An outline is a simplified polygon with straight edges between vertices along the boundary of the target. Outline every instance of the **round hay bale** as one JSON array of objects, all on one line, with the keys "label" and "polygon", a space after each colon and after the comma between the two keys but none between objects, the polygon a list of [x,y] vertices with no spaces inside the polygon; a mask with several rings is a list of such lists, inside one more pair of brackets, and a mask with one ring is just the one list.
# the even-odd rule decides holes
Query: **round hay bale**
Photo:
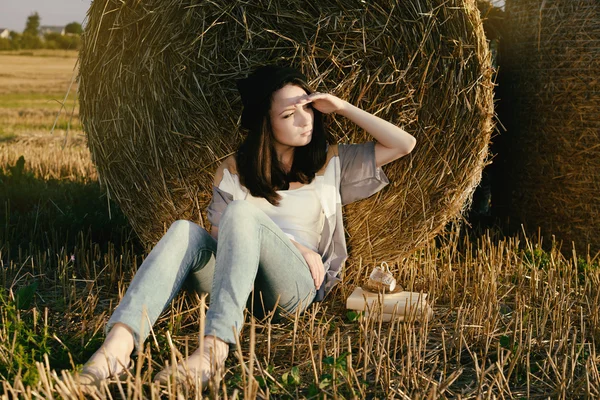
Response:
[{"label": "round hay bale", "polygon": [[[143,242],[155,243],[173,219],[185,218],[204,223],[202,213],[209,199],[213,172],[224,157],[233,152],[242,138],[238,125],[241,106],[234,80],[245,76],[260,63],[273,62],[295,66],[303,71],[320,91],[329,91],[404,128],[417,137],[418,146],[412,154],[384,168],[393,183],[371,199],[347,207],[347,224],[351,255],[389,261],[412,251],[430,239],[465,208],[482,173],[493,123],[493,88],[490,58],[477,8],[473,0],[426,0],[365,2],[357,0],[307,2],[274,0],[242,1],[149,0],[145,1],[95,0],[90,7],[80,58],[79,94],[81,118],[101,180],[122,208]],[[326,123],[340,141],[361,142],[371,137],[343,117],[330,117]]]},{"label": "round hay bale", "polygon": [[532,233],[537,233],[539,227],[548,244],[553,234],[563,243],[563,251],[570,253],[574,241],[580,253],[586,252],[589,243],[593,252],[600,250],[600,143],[600,3],[596,0],[515,0],[506,2],[509,26],[509,44],[504,57],[505,74],[509,82],[512,114],[508,132],[510,136],[508,186],[510,215],[517,218]]}]

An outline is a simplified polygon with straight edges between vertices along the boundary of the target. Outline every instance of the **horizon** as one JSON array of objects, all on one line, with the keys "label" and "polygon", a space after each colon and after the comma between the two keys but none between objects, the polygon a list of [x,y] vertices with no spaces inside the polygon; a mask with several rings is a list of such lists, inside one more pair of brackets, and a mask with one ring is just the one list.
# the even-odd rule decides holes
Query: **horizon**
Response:
[{"label": "horizon", "polygon": [[92,0],[53,0],[50,2],[46,0],[0,0],[0,28],[22,33],[25,27],[28,16],[36,12],[40,17],[40,26],[64,26],[72,22],[77,22],[83,25],[87,12]]}]

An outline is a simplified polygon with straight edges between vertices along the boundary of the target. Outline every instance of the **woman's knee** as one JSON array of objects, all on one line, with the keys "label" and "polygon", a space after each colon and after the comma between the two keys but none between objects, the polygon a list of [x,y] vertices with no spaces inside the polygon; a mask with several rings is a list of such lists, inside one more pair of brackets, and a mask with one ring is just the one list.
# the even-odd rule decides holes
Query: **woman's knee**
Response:
[{"label": "woman's knee", "polygon": [[229,203],[222,216],[221,223],[225,221],[234,221],[238,225],[246,221],[254,221],[257,219],[260,210],[252,204],[244,200],[237,200]]},{"label": "woman's knee", "polygon": [[175,221],[170,225],[169,230],[177,230],[186,231],[186,232],[191,230],[202,229],[200,226],[193,222],[189,220],[180,219]]},{"label": "woman's knee", "polygon": [[175,220],[171,225],[167,233],[172,235],[184,237],[195,240],[201,241],[205,240],[211,236],[205,229],[201,227],[197,224],[191,221],[187,220]]}]

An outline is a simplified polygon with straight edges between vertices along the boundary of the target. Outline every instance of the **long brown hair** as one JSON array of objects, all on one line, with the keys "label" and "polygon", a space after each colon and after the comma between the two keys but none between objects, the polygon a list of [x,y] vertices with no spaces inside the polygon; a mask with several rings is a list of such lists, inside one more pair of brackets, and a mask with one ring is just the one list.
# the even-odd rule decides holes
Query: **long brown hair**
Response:
[{"label": "long brown hair", "polygon": [[[278,160],[275,148],[275,141],[269,113],[272,100],[272,94],[261,108],[262,122],[253,129],[249,130],[247,136],[238,149],[235,156],[240,183],[247,188],[254,197],[262,197],[274,205],[278,205],[281,197],[276,191],[288,188],[290,182],[310,183],[314,179],[316,172],[322,168],[327,158],[327,145],[332,142],[323,125],[322,114],[317,110],[313,108],[313,131],[311,140],[307,145],[295,148],[293,162],[291,169],[287,174],[282,168]],[[308,95],[314,91],[301,79],[294,78],[288,81],[284,81],[273,93],[288,84],[292,84],[301,87]]]}]

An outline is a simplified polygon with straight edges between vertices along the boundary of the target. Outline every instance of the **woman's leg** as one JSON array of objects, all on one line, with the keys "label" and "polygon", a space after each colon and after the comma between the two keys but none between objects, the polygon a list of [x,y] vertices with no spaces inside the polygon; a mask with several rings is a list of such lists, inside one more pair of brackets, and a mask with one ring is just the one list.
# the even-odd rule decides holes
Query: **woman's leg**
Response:
[{"label": "woman's leg", "polygon": [[272,309],[276,303],[286,311],[293,312],[299,306],[303,310],[310,305],[316,293],[316,289],[308,265],[298,250],[278,226],[262,211],[246,201],[235,201],[229,204],[222,217],[219,229],[219,241],[212,289],[210,306],[206,316],[205,335],[213,335],[228,343],[236,343],[236,332],[240,332],[243,321],[243,312],[253,288],[261,291],[265,308]]},{"label": "woman's leg", "polygon": [[[253,288],[261,291],[265,309],[273,309],[276,304],[287,311],[292,312],[300,306],[303,311],[312,301],[316,293],[313,280],[308,266],[300,253],[290,240],[281,230],[265,213],[246,201],[235,201],[229,204],[221,219],[215,268],[210,305],[206,317],[204,346],[196,351],[181,365],[176,369],[185,376],[201,379],[203,387],[210,378],[224,363],[228,350],[228,343],[234,343],[243,323],[243,312]],[[172,373],[171,369],[164,369],[154,379],[164,383]]]},{"label": "woman's leg", "polygon": [[[210,264],[216,250],[216,241],[209,235],[207,231],[191,221],[179,220],[173,223],[169,229],[146,258],[135,275],[123,298],[109,320],[105,328],[107,333],[115,323],[122,323],[130,327],[133,333],[136,347],[140,348],[148,335],[150,326],[154,324],[162,312],[180,290],[185,280],[191,271],[202,270],[206,265]],[[207,271],[212,276],[212,271]]]},{"label": "woman's leg", "polygon": [[86,365],[93,366],[95,376],[114,374],[116,364],[128,364],[130,354],[134,347],[140,348],[149,333],[149,327],[153,325],[163,310],[169,305],[173,298],[179,291],[184,281],[190,272],[194,272],[197,278],[205,275],[207,282],[203,287],[210,288],[214,266],[214,255],[216,251],[216,241],[201,227],[191,221],[179,220],[174,222],[144,261],[135,275],[123,298],[106,325],[107,337],[101,348],[92,356]]}]

